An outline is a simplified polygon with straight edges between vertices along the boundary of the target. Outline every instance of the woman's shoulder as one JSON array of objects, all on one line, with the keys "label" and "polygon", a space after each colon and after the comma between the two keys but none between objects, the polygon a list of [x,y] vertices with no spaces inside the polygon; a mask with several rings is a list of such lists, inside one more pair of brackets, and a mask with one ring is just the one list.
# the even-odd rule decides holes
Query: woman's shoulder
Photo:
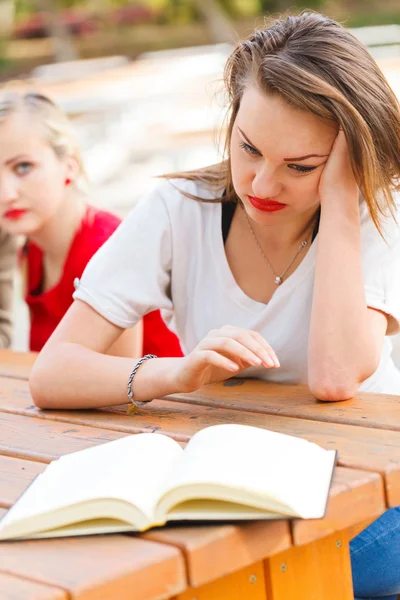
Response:
[{"label": "woman's shoulder", "polygon": [[188,204],[191,206],[193,202],[198,202],[203,205],[206,205],[213,201],[218,199],[222,191],[221,187],[217,187],[198,180],[179,178],[167,178],[160,182],[155,188],[153,193],[164,200],[167,204],[171,205],[174,203],[179,205]]},{"label": "woman's shoulder", "polygon": [[181,178],[174,178],[161,180],[154,189],[144,196],[134,208],[131,213],[131,217],[135,220],[140,215],[147,220],[157,215],[157,220],[168,219],[172,224],[186,222],[191,219],[210,219],[220,211],[218,199],[222,193],[222,189],[207,184],[200,181]]},{"label": "woman's shoulder", "polygon": [[121,222],[120,217],[108,211],[102,210],[90,204],[86,206],[86,211],[82,221],[82,229],[86,230],[90,230],[93,232],[97,232],[100,234],[109,235],[118,227]]},{"label": "woman's shoulder", "polygon": [[85,265],[92,256],[112,235],[120,225],[121,219],[111,212],[105,211],[91,205],[87,205],[80,227],[75,236],[70,248],[69,255],[69,260],[81,264]]}]

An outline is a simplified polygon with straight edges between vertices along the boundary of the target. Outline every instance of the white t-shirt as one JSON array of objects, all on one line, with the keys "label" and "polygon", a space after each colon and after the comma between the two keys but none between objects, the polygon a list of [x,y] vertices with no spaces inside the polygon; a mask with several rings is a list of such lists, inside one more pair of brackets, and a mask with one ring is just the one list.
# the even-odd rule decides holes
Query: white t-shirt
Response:
[{"label": "white t-shirt", "polygon": [[[221,204],[196,201],[183,195],[180,190],[206,198],[214,198],[212,190],[202,183],[180,180],[162,182],[158,188],[140,201],[117,230],[89,262],[74,297],[86,302],[109,321],[123,328],[131,327],[150,311],[160,308],[168,324],[178,334],[184,353],[191,352],[210,330],[229,324],[259,331],[275,350],[281,365],[280,369],[249,368],[241,375],[285,383],[307,383],[307,350],[316,257],[316,239],[296,271],[278,287],[267,305],[256,301],[247,296],[235,281],[226,258],[221,229]],[[366,205],[362,200],[361,207],[362,251],[366,299],[368,306],[379,309],[391,316],[388,333],[398,333],[400,319],[400,229],[391,218],[387,220],[385,231],[386,242],[380,237],[369,216]],[[369,391],[400,394],[400,373],[391,359],[391,341],[385,337],[380,367],[360,388]]]}]

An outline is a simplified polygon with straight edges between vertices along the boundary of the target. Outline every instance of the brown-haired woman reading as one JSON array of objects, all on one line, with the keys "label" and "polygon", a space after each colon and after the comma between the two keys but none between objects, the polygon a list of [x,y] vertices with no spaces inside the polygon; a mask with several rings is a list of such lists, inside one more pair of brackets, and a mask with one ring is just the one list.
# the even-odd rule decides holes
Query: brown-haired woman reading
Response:
[{"label": "brown-haired woman reading", "polygon": [[[400,373],[392,362],[389,335],[400,330],[400,245],[398,183],[400,172],[400,112],[397,100],[368,51],[343,27],[319,14],[309,13],[275,20],[238,45],[226,63],[225,80],[231,104],[226,143],[226,160],[209,168],[168,177],[157,190],[145,198],[88,265],[75,296],[75,302],[38,358],[30,382],[34,401],[42,408],[88,408],[127,402],[139,403],[174,392],[190,391],[237,374],[279,382],[307,383],[316,397],[327,402],[349,398],[359,389],[390,393],[400,393]],[[356,597],[394,599],[400,591],[400,510],[392,508],[354,540],[351,546]],[[172,317],[186,356],[163,360],[149,355],[137,361],[106,356],[104,351],[129,327],[154,308],[165,309]]]}]

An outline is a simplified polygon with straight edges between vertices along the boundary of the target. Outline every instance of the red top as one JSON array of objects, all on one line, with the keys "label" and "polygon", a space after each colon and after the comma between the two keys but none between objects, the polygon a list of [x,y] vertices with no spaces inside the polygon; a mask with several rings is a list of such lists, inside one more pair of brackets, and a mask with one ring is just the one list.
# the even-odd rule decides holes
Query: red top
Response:
[{"label": "red top", "polygon": [[[27,261],[27,292],[25,300],[29,308],[30,314],[30,350],[39,352],[62,318],[73,301],[72,295],[74,291],[73,281],[76,277],[80,278],[88,261],[110,236],[120,224],[120,219],[110,213],[88,206],[80,227],[73,240],[63,268],[61,277],[57,284],[51,289],[41,292],[41,286],[43,279],[43,255],[40,248],[30,241],[26,245],[24,251]],[[167,327],[162,319],[159,311],[155,311],[144,316],[144,327],[143,354],[152,353],[158,356],[183,356],[178,339]]]}]

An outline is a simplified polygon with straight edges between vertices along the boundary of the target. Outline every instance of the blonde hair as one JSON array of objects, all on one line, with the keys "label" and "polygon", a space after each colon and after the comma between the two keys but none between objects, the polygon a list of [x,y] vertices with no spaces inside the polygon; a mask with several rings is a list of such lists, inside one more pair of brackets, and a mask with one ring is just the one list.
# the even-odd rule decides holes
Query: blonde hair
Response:
[{"label": "blonde hair", "polygon": [[237,200],[232,183],[229,149],[233,127],[240,105],[244,90],[251,84],[267,94],[276,94],[292,106],[312,113],[321,118],[331,120],[341,127],[345,133],[350,152],[353,171],[377,229],[381,231],[381,217],[390,213],[394,216],[395,206],[393,191],[399,188],[400,162],[400,114],[399,103],[379,68],[364,46],[347,30],[338,23],[318,13],[306,12],[299,15],[282,17],[271,21],[238,45],[229,58],[225,67],[224,80],[229,99],[228,124],[224,147],[226,160],[217,165],[184,173],[176,173],[165,176],[197,180],[223,189],[224,193],[214,201]]},{"label": "blonde hair", "polygon": [[57,156],[62,159],[68,156],[72,156],[77,160],[79,171],[79,176],[76,183],[79,188],[84,189],[87,183],[87,178],[76,134],[71,122],[59,107],[48,97],[40,92],[32,91],[17,92],[11,84],[10,89],[4,88],[0,90],[0,122],[12,114],[19,112],[26,112],[33,116],[43,127],[45,137]]}]

